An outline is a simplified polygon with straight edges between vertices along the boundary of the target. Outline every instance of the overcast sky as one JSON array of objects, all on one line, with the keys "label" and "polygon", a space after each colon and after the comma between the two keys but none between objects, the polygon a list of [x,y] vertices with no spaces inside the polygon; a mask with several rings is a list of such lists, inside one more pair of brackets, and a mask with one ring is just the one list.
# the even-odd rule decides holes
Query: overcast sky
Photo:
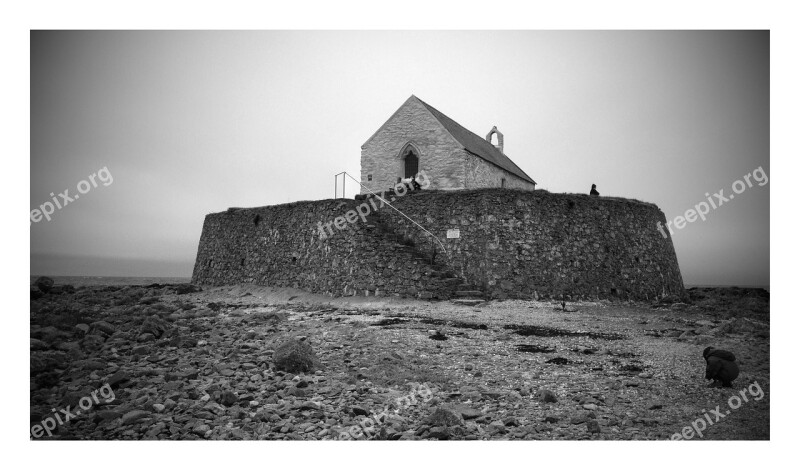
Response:
[{"label": "overcast sky", "polygon": [[[333,175],[341,171],[360,175],[360,147],[412,93],[482,137],[496,124],[505,137],[505,153],[545,190],[586,193],[594,182],[602,195],[628,197],[656,203],[670,221],[722,189],[729,197],[733,183],[759,167],[770,177],[769,130],[769,33],[763,32],[159,32],[31,32],[31,211],[64,191],[82,196],[31,226],[31,274],[71,275],[190,276],[205,214],[233,207],[259,206],[333,197]],[[685,284],[769,285],[769,184],[760,187],[751,176],[752,187],[672,235]],[[94,187],[80,195],[77,184],[104,168]]]}]

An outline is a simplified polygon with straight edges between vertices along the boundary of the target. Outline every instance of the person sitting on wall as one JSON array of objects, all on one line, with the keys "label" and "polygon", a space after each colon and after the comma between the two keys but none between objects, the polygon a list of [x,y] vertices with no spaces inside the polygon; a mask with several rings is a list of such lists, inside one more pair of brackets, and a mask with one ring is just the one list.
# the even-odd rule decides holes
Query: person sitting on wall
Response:
[{"label": "person sitting on wall", "polygon": [[716,388],[720,386],[730,388],[732,387],[732,381],[738,377],[739,373],[739,368],[735,361],[735,357],[733,353],[711,347],[707,347],[703,352],[703,356],[707,363],[706,372],[705,376],[706,380],[715,380],[708,387]]},{"label": "person sitting on wall", "polygon": [[596,189],[596,184],[592,184],[591,190],[590,193],[591,196],[599,196],[600,194]]}]

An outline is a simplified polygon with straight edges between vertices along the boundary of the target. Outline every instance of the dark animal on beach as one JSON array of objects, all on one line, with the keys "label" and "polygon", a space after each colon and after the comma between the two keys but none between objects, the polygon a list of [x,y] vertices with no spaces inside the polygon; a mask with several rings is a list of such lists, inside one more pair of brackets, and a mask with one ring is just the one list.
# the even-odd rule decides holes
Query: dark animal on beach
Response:
[{"label": "dark animal on beach", "polygon": [[706,372],[705,376],[706,380],[714,380],[710,387],[718,387],[721,381],[721,386],[731,388],[732,384],[731,382],[737,378],[739,374],[739,368],[735,361],[736,360],[734,354],[728,351],[707,347],[703,352],[703,356],[707,363]]},{"label": "dark animal on beach", "polygon": [[592,187],[590,193],[591,196],[599,196],[600,194],[596,189],[596,184],[592,184]]}]

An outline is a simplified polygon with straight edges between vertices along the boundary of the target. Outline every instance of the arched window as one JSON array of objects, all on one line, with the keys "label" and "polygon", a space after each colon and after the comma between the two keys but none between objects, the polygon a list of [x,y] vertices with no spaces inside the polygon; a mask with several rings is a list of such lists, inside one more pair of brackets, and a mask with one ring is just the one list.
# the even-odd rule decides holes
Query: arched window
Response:
[{"label": "arched window", "polygon": [[419,158],[420,154],[418,149],[410,142],[404,146],[404,147],[400,154],[400,157],[403,162],[403,178],[409,178],[416,176],[419,172]]}]

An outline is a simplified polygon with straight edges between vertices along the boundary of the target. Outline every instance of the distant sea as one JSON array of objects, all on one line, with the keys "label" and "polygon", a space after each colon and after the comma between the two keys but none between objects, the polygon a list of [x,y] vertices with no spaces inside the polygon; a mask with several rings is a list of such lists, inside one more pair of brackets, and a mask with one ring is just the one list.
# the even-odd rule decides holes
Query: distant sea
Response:
[{"label": "distant sea", "polygon": [[[135,285],[166,284],[174,284],[187,283],[191,282],[191,277],[116,277],[94,276],[47,276],[53,279],[56,285],[72,285],[76,287],[83,286]],[[30,276],[30,284],[32,285],[39,276]]]},{"label": "distant sea", "polygon": [[[191,277],[117,277],[95,276],[47,276],[54,280],[57,285],[69,284],[76,287],[81,286],[133,285],[166,284],[172,284],[191,283]],[[734,287],[729,285],[698,285],[686,284],[685,288],[698,287]],[[769,292],[771,286],[759,286],[739,285],[735,287],[762,288]],[[39,276],[30,276],[30,284],[32,285]]]}]

